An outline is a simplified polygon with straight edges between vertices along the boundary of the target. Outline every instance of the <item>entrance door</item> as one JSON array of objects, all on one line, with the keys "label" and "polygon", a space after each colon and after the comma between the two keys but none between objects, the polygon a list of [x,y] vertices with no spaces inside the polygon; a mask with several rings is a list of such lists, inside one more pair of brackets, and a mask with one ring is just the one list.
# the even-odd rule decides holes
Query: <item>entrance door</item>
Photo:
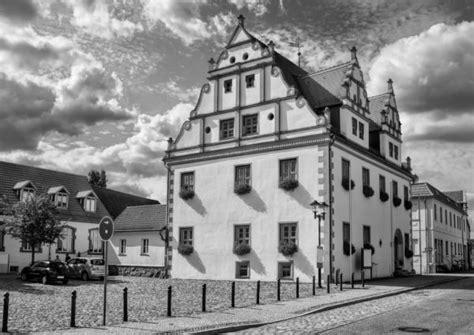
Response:
[{"label": "entrance door", "polygon": [[394,265],[395,270],[403,268],[404,259],[403,250],[403,237],[401,232],[398,228],[395,233],[394,242],[394,257],[395,267]]}]

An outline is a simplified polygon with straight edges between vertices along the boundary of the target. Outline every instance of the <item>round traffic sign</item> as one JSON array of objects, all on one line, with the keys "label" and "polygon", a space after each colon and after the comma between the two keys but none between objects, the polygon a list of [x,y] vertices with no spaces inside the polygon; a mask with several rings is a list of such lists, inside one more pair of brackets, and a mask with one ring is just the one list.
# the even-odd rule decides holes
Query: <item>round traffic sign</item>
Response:
[{"label": "round traffic sign", "polygon": [[106,216],[101,219],[101,220],[99,224],[99,234],[101,239],[105,241],[109,240],[112,236],[114,231],[114,225],[113,221],[110,217]]}]

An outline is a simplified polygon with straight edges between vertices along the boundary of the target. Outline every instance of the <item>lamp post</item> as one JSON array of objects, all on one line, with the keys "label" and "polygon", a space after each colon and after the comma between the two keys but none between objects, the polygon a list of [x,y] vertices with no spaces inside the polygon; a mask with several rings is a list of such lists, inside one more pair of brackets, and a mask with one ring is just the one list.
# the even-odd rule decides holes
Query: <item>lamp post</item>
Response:
[{"label": "lamp post", "polygon": [[312,208],[314,214],[314,218],[318,220],[318,239],[317,256],[318,278],[318,287],[322,289],[321,280],[321,270],[323,266],[323,260],[322,258],[323,248],[321,244],[321,219],[324,220],[326,212],[328,205],[324,202],[321,203],[316,200],[314,200],[310,205]]}]

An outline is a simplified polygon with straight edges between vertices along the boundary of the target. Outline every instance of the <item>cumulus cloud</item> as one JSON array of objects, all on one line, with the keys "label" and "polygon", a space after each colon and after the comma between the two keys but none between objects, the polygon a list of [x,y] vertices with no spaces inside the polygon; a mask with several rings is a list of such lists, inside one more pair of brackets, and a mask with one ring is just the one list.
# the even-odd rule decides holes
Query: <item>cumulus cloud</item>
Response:
[{"label": "cumulus cloud", "polygon": [[[261,16],[268,12],[268,7],[270,4],[270,0],[229,0],[230,3],[235,5],[236,6],[238,10],[240,10],[245,7],[246,8],[255,15],[257,16]],[[280,2],[280,6],[283,7],[281,0]]]},{"label": "cumulus cloud", "polygon": [[195,0],[186,2],[169,0],[158,1],[148,0],[142,0],[143,8],[143,14],[150,25],[153,26],[159,21],[163,23],[167,29],[171,31],[173,35],[181,39],[187,47],[196,41],[206,40],[217,36],[222,38],[227,35],[229,27],[233,25],[231,14],[220,13],[210,17],[206,20],[202,19],[200,11],[200,7],[206,3],[205,1]]},{"label": "cumulus cloud", "polygon": [[0,3],[0,15],[2,18],[14,23],[23,23],[28,22],[35,18],[37,14],[37,10],[35,6],[31,0],[2,0]]},{"label": "cumulus cloud", "polygon": [[74,1],[62,1],[67,5],[72,7],[73,15],[70,21],[72,25],[81,29],[81,31],[94,36],[106,39],[109,39],[117,37],[129,37],[136,33],[144,30],[142,24],[139,22],[136,23],[126,19],[122,20],[114,17],[107,2],[103,1],[78,0]]}]

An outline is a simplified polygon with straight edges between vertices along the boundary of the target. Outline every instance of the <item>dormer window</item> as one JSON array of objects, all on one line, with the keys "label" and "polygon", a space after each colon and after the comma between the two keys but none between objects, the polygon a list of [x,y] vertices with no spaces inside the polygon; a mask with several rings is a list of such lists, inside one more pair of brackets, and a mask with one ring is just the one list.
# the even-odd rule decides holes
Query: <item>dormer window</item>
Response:
[{"label": "dormer window", "polygon": [[66,188],[62,186],[57,186],[59,187],[51,187],[48,191],[48,193],[52,202],[60,209],[67,209],[68,205],[69,193]]},{"label": "dormer window", "polygon": [[97,204],[97,198],[93,192],[89,190],[90,191],[83,191],[79,192],[76,196],[79,200],[81,204],[81,205],[86,212],[96,212]]},{"label": "dormer window", "polygon": [[23,181],[16,184],[15,184],[13,188],[17,193],[17,195],[20,201],[25,202],[35,196],[36,188],[32,182],[30,181]]}]

